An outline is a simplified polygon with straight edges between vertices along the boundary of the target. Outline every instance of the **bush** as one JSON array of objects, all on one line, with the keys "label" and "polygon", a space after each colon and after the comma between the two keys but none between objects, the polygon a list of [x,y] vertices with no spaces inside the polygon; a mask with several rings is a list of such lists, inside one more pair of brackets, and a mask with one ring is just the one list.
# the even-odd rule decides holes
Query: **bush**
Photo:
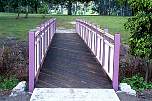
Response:
[{"label": "bush", "polygon": [[12,76],[8,78],[1,76],[0,77],[0,89],[3,90],[9,90],[14,88],[19,82],[19,80],[15,77],[17,76]]},{"label": "bush", "polygon": [[25,43],[23,42],[9,42],[6,44],[5,42],[4,46],[6,47],[0,48],[0,74],[4,76],[8,76],[9,77],[11,75],[16,75],[19,80],[27,80],[28,74],[27,76],[28,70],[28,49],[26,41]]},{"label": "bush", "polygon": [[5,73],[9,70],[11,70],[13,68],[20,68],[21,64],[26,66],[26,63],[22,62],[24,61],[24,59],[21,53],[20,54],[20,50],[13,47],[6,47],[3,49],[3,53],[2,56],[0,60],[1,60],[1,66],[0,73],[4,74]]},{"label": "bush", "polygon": [[132,88],[133,89],[137,91],[142,91],[146,89],[152,89],[152,83],[148,83],[144,81],[144,79],[141,75],[137,74],[138,75],[135,75],[130,78],[124,78],[122,81],[122,83],[126,83],[130,85]]},{"label": "bush", "polygon": [[25,80],[26,81],[28,77],[28,51],[27,42],[18,41],[10,40],[3,39],[4,43],[3,44],[2,43],[3,47],[0,47],[0,90],[9,90],[13,88],[17,85],[19,81]]},{"label": "bush", "polygon": [[135,56],[138,57],[143,58],[141,59],[145,60],[146,66],[145,65],[146,70],[145,81],[150,81],[150,80],[152,77],[152,66],[151,68],[152,60],[152,28],[152,4],[151,0],[130,0],[128,1],[133,10],[135,14],[135,16],[128,19],[128,20],[125,24],[125,28],[129,30],[130,32],[130,37],[129,41],[130,49],[130,53]]},{"label": "bush", "polygon": [[145,63],[144,60],[141,59],[141,58],[130,55],[129,51],[130,49],[128,45],[121,45],[120,56],[120,70],[119,68],[120,72],[119,71],[120,75],[120,81],[124,78],[126,77],[129,78],[139,73],[143,76],[145,76],[146,70],[144,67],[145,67]]}]

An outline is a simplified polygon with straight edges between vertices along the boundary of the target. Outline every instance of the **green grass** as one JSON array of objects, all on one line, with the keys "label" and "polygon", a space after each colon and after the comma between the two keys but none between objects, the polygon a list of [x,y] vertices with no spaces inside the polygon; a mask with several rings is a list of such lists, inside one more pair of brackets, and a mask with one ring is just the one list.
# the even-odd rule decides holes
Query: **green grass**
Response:
[{"label": "green grass", "polygon": [[71,27],[71,24],[68,22],[76,21],[74,20],[78,18],[86,20],[92,23],[98,24],[99,25],[103,28],[107,27],[108,25],[109,31],[111,34],[120,33],[122,38],[122,42],[124,43],[128,43],[129,33],[126,29],[125,31],[124,24],[127,21],[128,17],[124,17],[112,16],[53,16],[57,18],[58,23],[57,26],[63,28],[61,27],[68,28],[74,28],[73,24]]},{"label": "green grass", "polygon": [[122,38],[122,42],[127,43],[128,43],[129,33],[126,29],[125,31],[124,24],[127,20],[129,18],[127,17],[123,17],[109,16],[96,16],[94,19],[89,17],[85,18],[88,19],[88,20],[100,25],[102,28],[105,28],[107,25],[109,29],[109,31],[111,34],[120,33]]},{"label": "green grass", "polygon": [[19,19],[16,19],[16,14],[12,13],[0,13],[0,37],[4,37],[11,36],[17,37],[19,39],[23,40],[27,40],[27,38],[28,34],[27,34],[29,30],[34,28],[38,25],[43,21],[52,17],[58,18],[57,19],[57,27],[62,28],[66,28],[70,29],[71,28],[75,28],[73,27],[75,26],[70,23],[71,22],[75,21],[75,19],[79,18],[87,20],[87,21],[95,23],[99,25],[104,28],[106,26],[108,26],[110,33],[113,34],[119,32],[121,34],[123,43],[128,43],[129,32],[125,30],[123,25],[127,20],[128,17],[124,17],[108,16],[54,16],[46,15],[48,16],[44,19],[41,14],[30,14],[28,19],[23,18],[24,15],[20,15],[23,17]]},{"label": "green grass", "polygon": [[17,16],[13,14],[11,14],[6,16],[5,15],[1,16],[0,14],[0,37],[9,37],[7,36],[15,37],[22,40],[27,40],[27,38],[28,34],[27,34],[29,30],[34,28],[37,26],[35,25],[39,25],[42,21],[47,20],[42,18],[43,17],[32,17],[32,16],[29,18],[28,19],[24,18],[16,19],[15,17]]}]

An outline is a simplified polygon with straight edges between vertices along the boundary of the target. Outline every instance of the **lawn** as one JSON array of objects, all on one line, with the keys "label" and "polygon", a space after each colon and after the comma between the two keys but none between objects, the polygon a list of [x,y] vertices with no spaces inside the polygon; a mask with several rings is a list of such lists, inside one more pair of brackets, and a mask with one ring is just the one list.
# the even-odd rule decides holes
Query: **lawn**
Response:
[{"label": "lawn", "polygon": [[70,23],[70,22],[75,21],[76,18],[84,19],[92,23],[98,24],[99,25],[103,28],[108,27],[109,29],[109,31],[111,34],[120,33],[122,38],[122,42],[124,43],[128,43],[129,33],[126,29],[125,31],[124,24],[127,21],[128,17],[108,16],[53,16],[57,18],[58,23],[58,27],[70,28],[74,28],[73,24],[72,27]]},{"label": "lawn", "polygon": [[22,40],[27,40],[27,34],[29,30],[34,28],[42,22],[53,17],[57,18],[57,27],[60,28],[66,28],[70,29],[75,27],[70,22],[76,21],[74,20],[77,18],[79,18],[87,20],[93,23],[95,23],[99,25],[104,28],[106,26],[108,26],[110,33],[113,34],[118,32],[121,33],[123,43],[127,43],[128,42],[129,32],[125,30],[123,25],[127,20],[128,17],[124,17],[108,16],[55,16],[47,15],[47,17],[45,18],[41,17],[43,16],[39,14],[38,15],[32,14],[29,15],[29,18],[26,19],[22,17],[24,16],[22,15],[21,14],[22,18],[18,19],[14,19],[16,18],[16,14],[10,13],[0,13],[0,37],[5,37],[12,36]]},{"label": "lawn", "polygon": [[26,18],[28,19],[24,18],[16,19],[16,15],[14,14],[8,14],[6,15],[0,14],[0,37],[15,37],[22,40],[27,40],[27,38],[28,34],[27,34],[29,30],[34,28],[43,21],[45,20],[47,20],[41,17],[36,17],[30,16],[30,18]]}]

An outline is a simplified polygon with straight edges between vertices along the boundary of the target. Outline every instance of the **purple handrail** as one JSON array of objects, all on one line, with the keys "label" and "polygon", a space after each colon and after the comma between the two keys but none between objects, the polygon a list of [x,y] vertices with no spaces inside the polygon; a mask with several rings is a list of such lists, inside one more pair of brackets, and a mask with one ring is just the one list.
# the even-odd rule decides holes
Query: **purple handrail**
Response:
[{"label": "purple handrail", "polygon": [[44,59],[48,49],[53,37],[55,32],[56,32],[56,19],[51,19],[45,22],[35,29],[30,31],[29,32],[29,91],[32,92],[33,92],[35,83],[36,82],[40,71],[40,67],[42,66]]},{"label": "purple handrail", "polygon": [[102,66],[109,77],[112,81],[112,84],[115,91],[119,90],[118,89],[118,84],[119,68],[119,64],[120,46],[120,34],[115,34],[114,36],[110,34],[107,31],[109,30],[103,30],[98,27],[98,26],[87,22],[83,20],[77,19],[76,22],[76,31],[81,37],[91,50],[98,60]]}]

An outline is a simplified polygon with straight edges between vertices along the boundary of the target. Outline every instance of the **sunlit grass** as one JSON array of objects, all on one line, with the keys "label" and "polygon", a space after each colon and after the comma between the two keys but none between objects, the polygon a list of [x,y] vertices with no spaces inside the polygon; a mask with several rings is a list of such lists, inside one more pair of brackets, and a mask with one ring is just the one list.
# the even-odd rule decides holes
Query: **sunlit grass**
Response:
[{"label": "sunlit grass", "polygon": [[43,19],[42,14],[30,14],[28,19],[24,18],[25,15],[22,14],[20,19],[16,19],[16,15],[18,14],[10,13],[0,13],[0,37],[6,37],[10,36],[15,37],[21,40],[27,40],[27,38],[28,34],[27,34],[29,30],[34,28],[42,22],[53,17],[57,18],[57,27],[60,28],[65,28],[69,29],[74,28],[74,24],[73,26],[70,22],[72,22],[76,20],[78,18],[84,19],[90,22],[95,23],[101,26],[102,28],[107,27],[109,28],[109,32],[112,34],[116,33],[120,33],[121,34],[123,43],[127,43],[128,42],[129,32],[124,29],[124,23],[127,21],[128,17],[124,17],[110,16],[55,16],[47,15],[45,19],[44,17]]}]

